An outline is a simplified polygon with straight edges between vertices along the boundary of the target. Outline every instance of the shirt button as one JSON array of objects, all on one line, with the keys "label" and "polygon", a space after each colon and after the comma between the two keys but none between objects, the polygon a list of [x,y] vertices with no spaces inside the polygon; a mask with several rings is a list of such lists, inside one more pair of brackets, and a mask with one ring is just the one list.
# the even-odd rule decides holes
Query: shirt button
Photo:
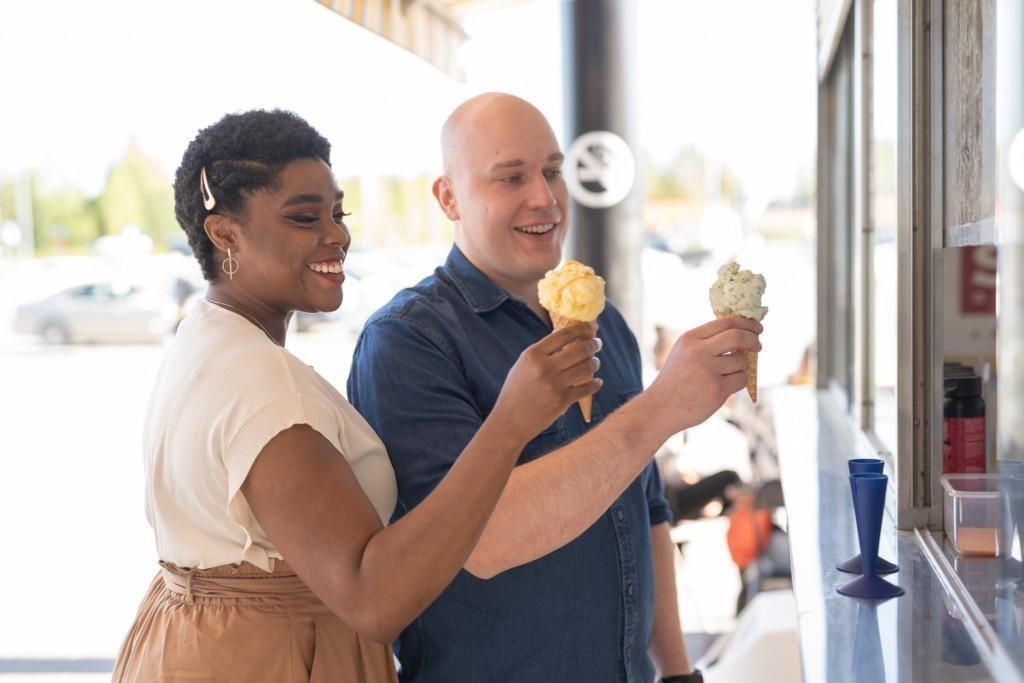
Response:
[{"label": "shirt button", "polygon": [[624,513],[622,509],[617,509],[616,512],[616,516],[618,520],[622,521],[624,518]]},{"label": "shirt button", "polygon": [[628,595],[631,596],[635,595],[636,591],[636,588],[634,584],[629,584],[627,590]]}]

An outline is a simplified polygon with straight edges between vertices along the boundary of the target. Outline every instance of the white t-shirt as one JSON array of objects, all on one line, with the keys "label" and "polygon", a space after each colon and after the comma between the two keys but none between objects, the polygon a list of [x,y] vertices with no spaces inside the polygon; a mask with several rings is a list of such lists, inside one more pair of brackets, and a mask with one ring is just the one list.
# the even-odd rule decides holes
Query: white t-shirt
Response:
[{"label": "white t-shirt", "polygon": [[293,425],[305,423],[323,435],[348,461],[362,487],[384,524],[391,517],[397,495],[394,473],[382,442],[372,429],[331,384],[284,348],[278,347],[260,329],[238,314],[201,299],[181,324],[161,366],[148,409],[144,432],[147,519],[154,530],[159,558],[182,567],[206,568],[245,561],[270,571],[270,558],[282,558],[253,515],[240,489],[258,454],[274,436]]}]

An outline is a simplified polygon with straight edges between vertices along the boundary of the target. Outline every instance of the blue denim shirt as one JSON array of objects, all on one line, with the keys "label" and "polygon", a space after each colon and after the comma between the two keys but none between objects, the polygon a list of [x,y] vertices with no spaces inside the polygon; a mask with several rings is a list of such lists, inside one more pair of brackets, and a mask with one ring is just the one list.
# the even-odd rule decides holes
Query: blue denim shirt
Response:
[{"label": "blue denim shirt", "polygon": [[[394,648],[401,662],[401,680],[436,683],[608,681],[651,682],[655,672],[647,655],[653,622],[654,585],[649,526],[671,519],[656,467],[651,462],[607,512],[578,538],[544,557],[484,581],[463,570],[425,612],[402,633]],[[421,502],[441,480],[492,409],[507,374],[523,350],[549,333],[551,329],[523,303],[495,285],[454,246],[444,266],[414,287],[402,291],[370,318],[358,341],[348,384],[349,399],[384,441],[398,478],[399,500],[394,519]],[[580,436],[642,389],[639,347],[619,312],[609,304],[598,320],[603,346],[598,374],[605,382],[593,401],[592,424],[588,427],[575,405],[526,446],[518,463],[534,460]]]}]

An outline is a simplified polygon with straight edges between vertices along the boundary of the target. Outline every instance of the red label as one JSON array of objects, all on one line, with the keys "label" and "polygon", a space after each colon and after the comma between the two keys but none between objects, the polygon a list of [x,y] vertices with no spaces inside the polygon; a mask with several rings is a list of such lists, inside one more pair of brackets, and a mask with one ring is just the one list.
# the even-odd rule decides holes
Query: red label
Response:
[{"label": "red label", "polygon": [[985,455],[985,417],[973,417],[971,418],[945,418],[943,422],[943,473],[982,473],[986,472]]},{"label": "red label", "polygon": [[996,304],[996,248],[992,246],[982,246],[978,247],[964,247],[961,251],[961,312],[966,314],[987,315],[994,315]]}]

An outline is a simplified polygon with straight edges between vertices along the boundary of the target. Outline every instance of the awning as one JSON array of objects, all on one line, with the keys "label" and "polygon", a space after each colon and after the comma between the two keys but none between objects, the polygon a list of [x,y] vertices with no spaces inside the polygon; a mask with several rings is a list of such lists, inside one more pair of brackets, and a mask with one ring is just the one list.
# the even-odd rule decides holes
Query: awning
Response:
[{"label": "awning", "polygon": [[317,0],[320,4],[419,56],[456,79],[463,80],[464,74],[457,61],[458,49],[467,37],[457,18],[475,3],[471,0]]}]

